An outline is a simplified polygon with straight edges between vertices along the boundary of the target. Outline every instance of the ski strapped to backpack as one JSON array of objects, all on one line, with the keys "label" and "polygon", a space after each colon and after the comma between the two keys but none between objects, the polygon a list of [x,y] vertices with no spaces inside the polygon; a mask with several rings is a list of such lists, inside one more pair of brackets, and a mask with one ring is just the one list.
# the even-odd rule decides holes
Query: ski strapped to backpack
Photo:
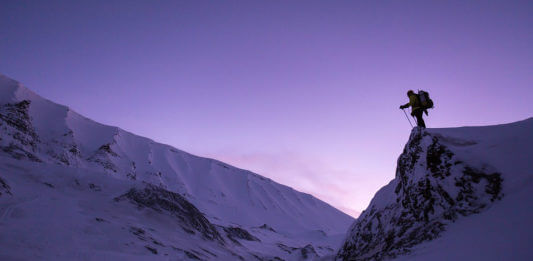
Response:
[{"label": "ski strapped to backpack", "polygon": [[421,107],[424,109],[429,109],[434,107],[434,103],[433,102],[430,98],[429,93],[423,90],[419,90],[417,95],[420,102]]}]

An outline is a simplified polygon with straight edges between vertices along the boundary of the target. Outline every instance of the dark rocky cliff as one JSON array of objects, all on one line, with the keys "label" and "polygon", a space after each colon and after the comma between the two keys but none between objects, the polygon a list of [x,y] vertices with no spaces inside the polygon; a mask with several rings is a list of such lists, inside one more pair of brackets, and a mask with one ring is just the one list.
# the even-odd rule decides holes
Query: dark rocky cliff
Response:
[{"label": "dark rocky cliff", "polygon": [[[464,159],[459,158],[440,136],[432,134],[428,131],[414,128],[408,142],[398,160],[395,179],[377,193],[369,206],[354,223],[350,229],[347,237],[337,255],[337,260],[382,260],[410,252],[412,247],[422,242],[431,240],[439,236],[445,230],[447,225],[461,217],[480,212],[494,201],[500,199],[503,195],[501,191],[503,181],[500,174],[486,165],[482,168],[477,168],[468,164]],[[468,146],[475,143],[469,142],[454,143],[459,146]]]}]

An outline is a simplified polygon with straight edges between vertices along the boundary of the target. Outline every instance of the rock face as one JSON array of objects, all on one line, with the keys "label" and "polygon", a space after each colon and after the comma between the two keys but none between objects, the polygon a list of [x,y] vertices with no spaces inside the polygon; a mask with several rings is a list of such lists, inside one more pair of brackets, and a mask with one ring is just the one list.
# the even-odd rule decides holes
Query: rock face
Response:
[{"label": "rock face", "polygon": [[241,239],[249,241],[260,241],[259,239],[251,234],[246,230],[238,227],[223,227],[223,229],[226,233],[228,237],[229,238],[236,243],[238,243],[237,239]]},{"label": "rock face", "polygon": [[[412,247],[424,241],[428,241],[438,237],[448,224],[463,216],[478,213],[495,201],[502,198],[502,175],[485,164],[483,168],[477,168],[468,164],[441,141],[442,137],[421,129],[415,128],[412,132],[409,140],[398,160],[396,177],[391,183],[380,190],[376,195],[369,206],[354,223],[350,229],[347,237],[337,255],[337,260],[381,260],[409,252]],[[468,146],[469,142],[459,145]]]},{"label": "rock face", "polygon": [[10,187],[5,180],[3,180],[0,176],[0,196],[2,196],[2,194],[6,194],[11,195],[10,188]]},{"label": "rock face", "polygon": [[[41,160],[35,155],[36,145],[39,141],[39,139],[31,123],[30,117],[28,113],[28,109],[30,105],[30,101],[25,100],[15,103],[11,103],[0,105],[0,128],[3,133],[4,138],[0,138],[0,148],[5,152],[17,159],[28,159],[32,161],[40,162]],[[6,139],[6,137],[11,137],[11,139]]]},{"label": "rock face", "polygon": [[144,189],[140,189],[132,188],[125,194],[119,197],[115,198],[115,201],[121,201],[127,199],[141,208],[147,207],[160,212],[165,212],[169,215],[176,217],[179,221],[178,223],[184,231],[191,234],[200,233],[205,239],[224,243],[223,239],[216,229],[214,225],[210,223],[208,219],[193,205],[180,195],[152,185],[148,184]]}]

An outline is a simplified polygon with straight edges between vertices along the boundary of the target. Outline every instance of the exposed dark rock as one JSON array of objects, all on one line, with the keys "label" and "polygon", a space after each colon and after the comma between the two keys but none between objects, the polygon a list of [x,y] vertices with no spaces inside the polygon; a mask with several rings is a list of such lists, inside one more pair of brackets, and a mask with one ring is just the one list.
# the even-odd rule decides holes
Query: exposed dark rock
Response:
[{"label": "exposed dark rock", "polygon": [[162,172],[148,171],[144,172],[145,174],[145,176],[153,176],[160,177],[162,176]]},{"label": "exposed dark rock", "polygon": [[89,183],[89,188],[94,191],[101,191],[101,187],[92,183]]},{"label": "exposed dark rock", "polygon": [[10,186],[9,186],[5,180],[0,177],[0,195],[1,197],[3,193],[10,195],[12,195]]},{"label": "exposed dark rock", "polygon": [[115,143],[106,143],[108,144],[101,145],[97,151],[90,157],[86,160],[96,163],[102,166],[104,169],[109,170],[115,173],[119,172],[118,171],[118,167],[112,162],[112,158],[120,157],[119,156],[114,150],[113,152],[112,145]]},{"label": "exposed dark rock", "polygon": [[290,254],[294,251],[298,249],[299,248],[291,247],[287,246],[281,243],[277,243],[277,246],[284,251]]},{"label": "exposed dark rock", "polygon": [[153,247],[146,245],[145,248],[147,249],[154,254],[156,254],[157,256],[158,252],[157,249]]},{"label": "exposed dark rock", "polygon": [[230,251],[230,253],[231,253],[233,257],[240,259],[238,260],[244,260],[242,261],[246,260],[241,256],[235,253]]},{"label": "exposed dark rock", "polygon": [[469,193],[473,190],[472,185],[472,181],[474,184],[478,184],[482,181],[485,180],[486,183],[485,188],[486,193],[492,196],[491,201],[497,200],[502,198],[503,194],[501,193],[503,180],[499,173],[495,172],[488,174],[482,171],[474,169],[470,167],[465,167],[463,171],[464,175],[460,178],[456,180],[456,186],[462,187],[461,188],[460,196],[466,198],[467,198]]},{"label": "exposed dark rock", "polygon": [[137,178],[137,175],[134,173],[127,173],[126,175],[129,179],[134,180],[138,179]]},{"label": "exposed dark rock", "polygon": [[111,144],[109,143],[107,144],[105,144],[99,147],[98,151],[101,152],[103,152],[115,157],[116,157],[119,155],[111,149]]},{"label": "exposed dark rock", "polygon": [[218,163],[218,165],[226,169],[228,169],[230,168],[226,165],[221,163]]},{"label": "exposed dark rock", "polygon": [[[288,254],[292,254],[295,252],[300,254],[301,260],[306,260],[308,259],[313,260],[320,256],[319,255],[311,244],[309,244],[303,247],[297,248],[299,247],[292,247],[285,245],[281,243],[277,243],[277,246],[282,250],[288,253]],[[273,260],[277,260],[275,257]]]},{"label": "exposed dark rock", "polygon": [[235,242],[237,238],[250,241],[260,241],[259,239],[251,234],[246,230],[238,227],[223,227],[223,229],[231,240]]},{"label": "exposed dark rock", "polygon": [[2,147],[2,151],[3,151],[10,155],[14,158],[19,160],[23,159],[27,159],[34,162],[42,162],[42,160],[32,153],[24,149],[23,147],[11,143],[7,146]]},{"label": "exposed dark rock", "polygon": [[206,249],[202,248],[200,248],[201,250],[205,252],[214,257],[217,257],[217,255],[213,253]]},{"label": "exposed dark rock", "polygon": [[51,188],[54,188],[54,185],[47,182],[43,182],[43,184]]},{"label": "exposed dark rock", "polygon": [[[0,132],[3,136],[0,140],[0,149],[16,159],[22,160],[26,159],[35,162],[52,161],[58,164],[65,165],[71,165],[76,162],[76,158],[80,156],[80,152],[77,147],[72,141],[74,132],[70,131],[64,134],[58,139],[54,138],[46,141],[41,140],[35,130],[29,113],[29,109],[31,105],[31,101],[25,100],[20,102],[11,104],[11,103],[0,105]],[[46,154],[45,160],[36,155],[44,156]]]},{"label": "exposed dark rock", "polygon": [[136,180],[137,179],[136,168],[137,170],[136,164],[133,160],[131,163],[131,171],[126,174],[127,177],[132,180]]},{"label": "exposed dark rock", "polygon": [[[206,260],[202,258],[200,256],[204,257],[205,255],[202,254],[197,251],[193,250],[190,251],[175,247],[176,246],[171,246],[172,250],[173,248],[174,250],[185,254],[188,258],[196,260]],[[215,257],[217,256],[209,252],[209,254],[211,254],[215,256]]]},{"label": "exposed dark rock", "polygon": [[274,232],[276,232],[274,229],[266,224],[264,224],[259,227],[259,228],[267,230]]},{"label": "exposed dark rock", "polygon": [[315,250],[312,245],[309,244],[304,247],[300,249],[300,253],[303,259],[305,260],[311,258],[315,258],[319,256]]},{"label": "exposed dark rock", "polygon": [[138,239],[145,241],[147,241],[147,235],[145,230],[141,228],[135,227],[131,226],[133,227],[130,227],[129,231],[136,236],[137,236]]},{"label": "exposed dark rock", "polygon": [[162,243],[152,238],[152,243],[153,243],[160,246],[164,247],[166,246]]},{"label": "exposed dark rock", "polygon": [[28,134],[37,140],[31,140],[27,142],[31,143],[33,141],[39,141],[36,133],[32,126],[30,117],[28,111],[31,102],[28,100],[24,100],[18,103],[10,104],[10,103],[0,106],[0,119],[8,125],[14,128],[22,133]]},{"label": "exposed dark rock", "polygon": [[[192,249],[190,252],[198,256],[205,256],[205,255],[196,250]],[[212,254],[211,252],[210,254]],[[215,254],[214,256],[216,256]]]},{"label": "exposed dark rock", "polygon": [[451,160],[453,154],[451,151],[447,150],[445,146],[441,145],[436,137],[433,137],[433,142],[428,148],[426,155],[427,169],[429,170],[433,177],[437,177],[443,179],[448,176],[450,176],[450,169],[452,165]]},{"label": "exposed dark rock", "polygon": [[102,218],[97,217],[94,219],[98,222],[104,222],[106,221]]},{"label": "exposed dark rock", "polygon": [[140,189],[132,188],[125,194],[114,199],[117,201],[127,199],[131,202],[142,208],[146,207],[156,211],[169,214],[177,218],[182,228],[189,233],[194,233],[199,232],[205,239],[219,241],[217,242],[224,243],[223,239],[213,224],[211,224],[205,216],[193,205],[180,195],[152,185],[148,184],[144,189]]},{"label": "exposed dark rock", "polygon": [[4,104],[0,106],[0,132],[7,137],[11,137],[13,139],[2,139],[0,145],[1,150],[17,159],[26,159],[37,162],[42,162],[35,154],[39,142],[39,138],[32,125],[31,119],[28,112],[31,101],[25,100],[20,102]]},{"label": "exposed dark rock", "polygon": [[54,151],[49,150],[47,153],[52,158],[56,160],[61,164],[69,166],[70,164],[69,158],[67,154],[63,153],[59,154]]},{"label": "exposed dark rock", "polygon": [[188,258],[194,259],[197,260],[201,260],[198,256],[193,253],[186,250],[184,250],[184,252]]},{"label": "exposed dark rock", "polygon": [[285,261],[285,260],[277,256],[271,257],[270,256],[264,257],[260,256],[257,254],[253,254],[251,255],[257,259],[257,260],[264,261]]},{"label": "exposed dark rock", "polygon": [[330,247],[318,246],[317,247],[317,248],[322,250],[326,250],[330,252],[333,252],[334,250],[334,249]]},{"label": "exposed dark rock", "polygon": [[[439,236],[448,223],[455,221],[458,217],[478,213],[495,200],[499,199],[503,196],[501,192],[502,182],[501,175],[497,172],[477,169],[468,165],[457,157],[449,148],[440,141],[438,137],[417,128],[411,133],[411,137],[398,161],[395,181],[390,186],[396,185],[393,196],[396,199],[385,205],[378,205],[372,204],[361,215],[352,226],[349,232],[349,236],[339,251],[336,259],[349,260],[381,260],[409,252],[413,246],[425,241],[431,240]],[[471,143],[463,142],[461,146],[471,145]]]},{"label": "exposed dark rock", "polygon": [[87,160],[90,161],[91,161],[96,163],[100,165],[105,169],[115,172],[115,173],[118,172],[117,167],[111,162],[107,159],[104,159],[92,157]]}]

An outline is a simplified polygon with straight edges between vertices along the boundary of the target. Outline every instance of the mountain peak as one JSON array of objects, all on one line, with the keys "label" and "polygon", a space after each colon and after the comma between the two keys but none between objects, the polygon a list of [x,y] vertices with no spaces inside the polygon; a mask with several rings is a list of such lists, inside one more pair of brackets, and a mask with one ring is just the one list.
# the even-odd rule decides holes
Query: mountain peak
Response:
[{"label": "mountain peak", "polygon": [[[481,237],[487,249],[482,250],[493,254],[478,256],[479,249],[465,249],[457,246],[457,234],[447,230],[454,230],[456,221],[478,219],[477,214],[489,221],[492,214],[503,217],[517,223],[524,223],[533,218],[533,211],[523,212],[523,200],[516,201],[516,197],[523,198],[531,198],[531,181],[533,150],[533,119],[529,119],[515,123],[480,127],[467,127],[443,129],[424,129],[414,128],[404,149],[398,160],[395,179],[378,191],[368,207],[352,225],[336,258],[346,260],[382,260],[404,256],[409,260],[433,260],[437,258],[444,260],[458,260],[447,253],[451,250],[440,247],[443,241],[461,248],[461,260],[471,260],[475,259],[492,260],[497,257],[512,256],[499,244],[503,239],[492,236]],[[510,242],[516,243],[518,251],[528,256],[528,248],[520,248],[523,230],[532,231],[530,224],[528,228],[510,228],[506,226],[498,230]],[[479,234],[485,234],[481,230],[493,229],[500,224],[482,222],[463,229],[475,231]],[[432,245],[432,251],[425,249],[424,254],[408,255],[420,250],[419,245]],[[490,213],[489,209],[501,207],[505,206],[504,212]],[[440,238],[441,244],[431,244],[436,238]],[[508,209],[514,209],[511,214]]]}]

